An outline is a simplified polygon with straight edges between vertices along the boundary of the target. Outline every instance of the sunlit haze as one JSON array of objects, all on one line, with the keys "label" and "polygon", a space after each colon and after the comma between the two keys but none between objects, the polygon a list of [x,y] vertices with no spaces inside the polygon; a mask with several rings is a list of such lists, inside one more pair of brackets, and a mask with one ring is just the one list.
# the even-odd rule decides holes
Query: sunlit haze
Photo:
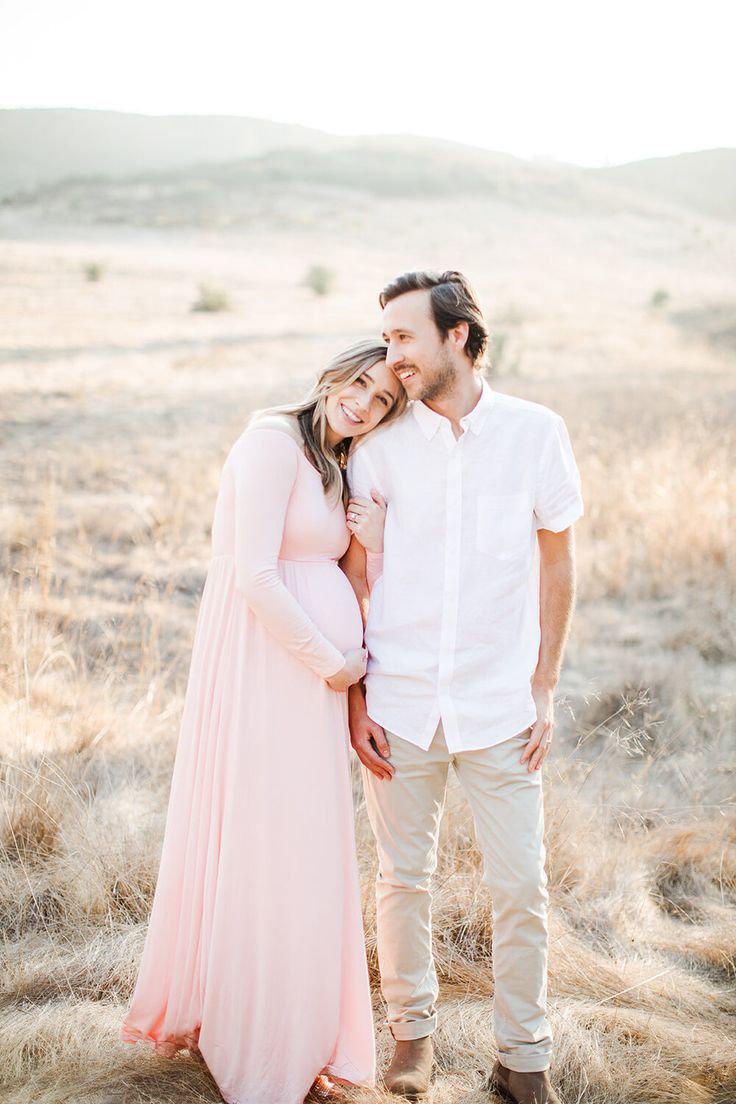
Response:
[{"label": "sunlit haze", "polygon": [[0,106],[97,108],[157,114],[220,114],[249,116],[301,124],[341,134],[408,133],[447,138],[525,157],[549,157],[593,166],[736,143],[733,72],[734,7],[725,3],[591,2],[475,4],[460,0],[451,5],[417,0],[352,4],[337,0],[261,5],[210,0],[208,4],[63,2],[30,0],[4,12]]}]

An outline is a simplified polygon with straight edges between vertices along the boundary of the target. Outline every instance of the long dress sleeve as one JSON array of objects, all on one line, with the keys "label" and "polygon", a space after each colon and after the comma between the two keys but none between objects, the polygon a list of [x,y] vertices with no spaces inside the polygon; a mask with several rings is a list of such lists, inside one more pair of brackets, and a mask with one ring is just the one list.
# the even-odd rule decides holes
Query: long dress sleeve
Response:
[{"label": "long dress sleeve", "polygon": [[235,503],[234,539],[236,584],[252,611],[279,642],[323,678],[330,678],[344,666],[344,655],[319,630],[280,578],[277,565],[288,504],[298,471],[298,444],[286,433],[278,430],[253,428],[244,433],[232,451],[225,465],[234,481]]}]

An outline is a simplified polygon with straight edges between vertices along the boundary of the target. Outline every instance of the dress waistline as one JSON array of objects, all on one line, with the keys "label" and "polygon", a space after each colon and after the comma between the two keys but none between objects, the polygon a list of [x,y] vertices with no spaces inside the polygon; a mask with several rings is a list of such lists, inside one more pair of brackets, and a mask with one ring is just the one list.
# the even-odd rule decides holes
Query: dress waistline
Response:
[{"label": "dress waistline", "polygon": [[[338,559],[330,557],[300,558],[292,557],[278,557],[276,562],[293,563],[311,563],[338,564]],[[234,557],[231,553],[215,554],[210,557],[210,562],[221,560],[227,560],[234,561]]]}]

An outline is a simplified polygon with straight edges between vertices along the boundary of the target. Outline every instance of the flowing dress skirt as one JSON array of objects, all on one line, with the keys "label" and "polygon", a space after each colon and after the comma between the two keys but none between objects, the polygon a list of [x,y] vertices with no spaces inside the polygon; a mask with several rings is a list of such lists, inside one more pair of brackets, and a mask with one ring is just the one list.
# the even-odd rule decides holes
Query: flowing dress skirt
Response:
[{"label": "flowing dress skirt", "polygon": [[[164,1055],[197,1045],[228,1104],[300,1104],[319,1072],[356,1084],[374,1084],[374,1043],[355,850],[346,695],[335,692],[264,627],[237,590],[234,556],[215,555],[209,566],[198,617],[188,686],[172,781],[158,882],[137,985],[120,1035],[126,1041],[149,1040]],[[337,620],[333,640],[344,634],[345,617],[359,619],[352,592],[334,560],[279,560],[281,581],[330,638],[330,617]]]}]

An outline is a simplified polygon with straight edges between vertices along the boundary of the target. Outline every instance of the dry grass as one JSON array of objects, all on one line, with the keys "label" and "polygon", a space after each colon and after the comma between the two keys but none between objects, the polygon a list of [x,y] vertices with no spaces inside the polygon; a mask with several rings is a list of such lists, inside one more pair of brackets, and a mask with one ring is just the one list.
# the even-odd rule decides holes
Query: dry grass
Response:
[{"label": "dry grass", "polygon": [[[372,247],[407,217],[378,206],[375,226],[357,249],[314,234],[300,244],[250,240],[260,275],[229,244],[130,237],[96,243],[109,262],[103,282],[80,288],[78,264],[89,255],[90,242],[9,242],[5,262],[15,275],[16,327],[4,331],[8,404],[3,410],[0,680],[0,911],[4,948],[0,970],[0,1087],[6,1104],[174,1104],[219,1099],[206,1067],[184,1053],[172,1061],[118,1042],[117,1029],[133,986],[152,895],[197,603],[207,561],[210,523],[221,461],[250,409],[299,389],[308,373],[348,335],[371,329],[376,318],[365,309],[385,276],[442,255],[480,275],[483,290],[513,331],[515,374],[496,385],[558,408],[568,422],[585,483],[587,515],[579,527],[580,601],[562,687],[558,749],[548,768],[547,829],[551,901],[550,1011],[557,1042],[554,1075],[567,1104],[728,1104],[736,1099],[736,823],[734,733],[734,388],[725,354],[684,337],[646,308],[652,289],[665,284],[679,305],[691,285],[696,299],[723,298],[728,284],[720,243],[709,258],[678,253],[686,228],[633,225],[618,238],[606,227],[548,217],[542,229],[517,211],[473,235],[428,206],[411,214],[412,246]],[[436,951],[442,989],[434,1104],[488,1101],[481,1082],[495,1054],[489,1023],[491,913],[466,804],[453,783],[443,826],[434,915]],[[357,777],[355,793],[368,950],[380,1026],[373,895],[374,856]],[[221,317],[188,313],[192,272],[231,288],[239,309]],[[300,284],[304,265],[317,254],[341,276],[328,313]],[[547,283],[528,253],[543,230]],[[378,1029],[379,1058],[388,1058],[389,1039]],[[570,256],[586,269],[579,284]],[[360,1099],[389,1100],[378,1091]]]}]

